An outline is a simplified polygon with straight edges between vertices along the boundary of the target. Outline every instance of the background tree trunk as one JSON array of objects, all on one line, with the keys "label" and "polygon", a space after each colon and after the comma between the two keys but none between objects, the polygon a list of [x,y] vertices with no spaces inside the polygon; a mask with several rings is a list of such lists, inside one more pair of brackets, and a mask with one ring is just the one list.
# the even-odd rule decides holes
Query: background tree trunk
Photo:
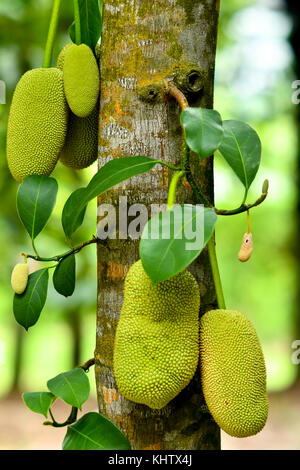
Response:
[{"label": "background tree trunk", "polygon": [[[179,118],[180,111],[176,101],[163,99],[157,92],[159,86],[150,87],[146,93],[139,94],[140,88],[154,83],[158,85],[166,77],[175,75],[191,91],[197,91],[188,97],[194,106],[213,107],[213,85],[219,4],[219,0],[106,0],[104,6],[101,64],[101,91],[99,168],[111,159],[125,156],[144,155],[174,164],[179,164],[182,144],[182,135]],[[125,433],[131,442],[133,449],[218,449],[220,444],[219,429],[208,412],[202,396],[199,370],[187,388],[166,407],[161,410],[155,410],[127,401],[118,392],[112,371],[114,334],[123,300],[123,286],[125,276],[129,268],[138,258],[138,240],[110,240],[107,248],[98,248],[98,273],[99,287],[96,349],[95,353],[96,365],[95,369],[100,412],[115,422]],[[119,211],[119,196],[127,196],[129,204],[138,203],[147,205],[166,203],[168,183],[172,173],[164,168],[158,168],[146,174],[134,178],[109,192],[99,202],[113,204]],[[206,249],[191,269],[199,283],[201,295],[201,313],[216,307],[215,291]],[[193,171],[206,197],[213,201],[213,175],[212,158],[201,164],[193,157]],[[191,202],[191,191],[182,183],[179,191],[178,202]],[[204,89],[197,93],[200,78]]]}]

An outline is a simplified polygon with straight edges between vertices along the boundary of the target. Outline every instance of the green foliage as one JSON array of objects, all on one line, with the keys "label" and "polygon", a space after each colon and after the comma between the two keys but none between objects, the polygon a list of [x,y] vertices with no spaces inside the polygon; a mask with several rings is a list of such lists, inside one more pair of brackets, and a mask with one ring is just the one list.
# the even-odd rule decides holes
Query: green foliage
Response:
[{"label": "green foliage", "polygon": [[159,214],[155,217],[149,220],[144,229],[141,240],[140,247],[140,254],[144,269],[154,284],[169,279],[183,270],[199,255],[212,235],[217,220],[217,216],[213,209],[186,204],[181,206],[176,206],[170,210]]},{"label": "green foliage", "polygon": [[220,145],[223,137],[224,131],[220,114],[214,110],[202,108],[192,108],[188,107],[181,113],[181,122],[184,128],[185,134],[185,139],[189,147],[200,156],[201,161],[207,157],[211,156],[216,151]]},{"label": "green foliage", "polygon": [[86,374],[82,368],[75,368],[75,369],[62,373],[51,379],[47,382],[47,386],[50,391],[56,396],[60,398],[70,405],[77,408],[81,409],[82,405],[88,398],[90,391],[90,386],[88,378]]},{"label": "green foliage", "polygon": [[41,414],[47,418],[49,410],[56,398],[51,392],[33,392],[29,393],[23,393],[23,399],[27,407],[32,411],[36,413]]},{"label": "green foliage", "polygon": [[13,310],[16,321],[27,330],[37,322],[39,318],[46,301],[48,286],[48,268],[43,268],[29,275],[27,287],[23,294],[14,294]]},{"label": "green foliage", "polygon": [[[93,50],[101,36],[102,28],[102,2],[99,2],[99,0],[79,0],[80,17],[81,35],[81,42],[87,45]],[[76,44],[75,22],[73,22],[69,29],[70,38]]]},{"label": "green foliage", "polygon": [[130,446],[129,442],[122,432],[110,421],[102,415],[94,412],[91,412],[86,414],[79,420],[75,423],[69,426],[67,433],[63,442],[63,450],[130,450]]},{"label": "green foliage", "polygon": [[55,205],[58,188],[56,179],[44,176],[32,175],[26,178],[19,187],[17,198],[17,206],[19,217],[33,241],[45,226],[52,212]]},{"label": "green foliage", "polygon": [[71,296],[74,292],[75,288],[76,266],[75,254],[71,254],[71,255],[61,260],[57,266],[54,272],[53,279],[53,283],[55,288],[58,293],[66,297]]}]

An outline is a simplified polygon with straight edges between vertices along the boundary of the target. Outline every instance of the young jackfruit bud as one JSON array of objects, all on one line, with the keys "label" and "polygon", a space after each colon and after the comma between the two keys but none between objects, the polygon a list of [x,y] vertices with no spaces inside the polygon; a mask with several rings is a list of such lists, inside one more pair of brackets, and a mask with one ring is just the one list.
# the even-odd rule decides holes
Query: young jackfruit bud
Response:
[{"label": "young jackfruit bud", "polygon": [[22,294],[25,290],[27,286],[28,280],[28,265],[26,264],[17,264],[14,268],[12,272],[11,279],[11,285],[13,289],[16,294]]},{"label": "young jackfruit bud", "polygon": [[250,233],[245,233],[243,238],[241,247],[238,255],[238,259],[242,262],[245,262],[249,260],[251,256],[253,249],[253,241],[252,234]]}]

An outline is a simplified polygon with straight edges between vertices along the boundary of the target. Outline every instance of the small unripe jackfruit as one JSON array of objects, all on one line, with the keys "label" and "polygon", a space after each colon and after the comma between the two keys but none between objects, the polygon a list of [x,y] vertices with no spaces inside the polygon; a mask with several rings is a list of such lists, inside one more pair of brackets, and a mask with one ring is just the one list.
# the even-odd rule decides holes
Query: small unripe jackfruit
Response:
[{"label": "small unripe jackfruit", "polygon": [[235,437],[245,437],[257,434],[264,427],[268,413],[268,404],[266,388],[266,369],[263,354],[257,334],[253,326],[246,316],[236,311],[228,310],[212,310],[203,315],[200,321],[200,361],[202,385],[205,400],[209,410],[217,424],[226,432]]},{"label": "small unripe jackfruit", "polygon": [[98,101],[100,85],[99,70],[96,59],[92,51],[87,45],[83,44],[79,46],[73,44],[68,48],[66,50],[63,68],[64,86],[66,98],[71,111],[77,116],[83,118],[89,116],[94,109]]},{"label": "small unripe jackfruit", "polygon": [[[64,46],[60,52],[58,57],[57,60],[56,67],[63,71],[64,62],[65,60],[65,55],[67,51],[74,43],[70,42]],[[95,48],[95,56],[97,60],[97,62],[100,58],[100,47],[98,43]]]},{"label": "small unripe jackfruit", "polygon": [[199,323],[198,319],[200,302],[200,298],[198,285],[192,274],[186,270],[175,276],[171,279],[152,286],[152,282],[144,270],[140,260],[131,266],[125,281],[124,301],[115,337],[114,358],[114,372],[117,385],[123,396],[132,401],[143,404],[155,409],[160,409],[169,403],[191,380],[196,370],[199,354]]},{"label": "small unripe jackfruit", "polygon": [[13,289],[16,294],[22,294],[26,289],[28,281],[28,265],[26,264],[17,264],[14,268],[12,272],[11,279],[11,285]]},{"label": "small unripe jackfruit", "polygon": [[38,68],[27,72],[22,76],[15,90],[9,115],[7,135],[7,157],[9,168],[14,178],[19,182],[28,176],[33,174],[49,176],[57,163],[59,154],[64,144],[67,128],[67,118],[68,114],[64,91],[62,72],[56,68]]}]

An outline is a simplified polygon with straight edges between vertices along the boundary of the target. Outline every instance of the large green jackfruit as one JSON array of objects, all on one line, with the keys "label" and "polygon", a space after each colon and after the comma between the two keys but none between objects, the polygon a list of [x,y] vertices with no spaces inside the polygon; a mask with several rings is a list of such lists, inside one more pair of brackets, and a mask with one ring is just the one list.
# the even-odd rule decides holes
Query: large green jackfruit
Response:
[{"label": "large green jackfruit", "polygon": [[7,135],[7,157],[9,168],[14,178],[19,182],[31,174],[35,174],[49,176],[53,170],[57,162],[59,154],[64,144],[67,128],[68,110],[64,94],[63,77],[62,72],[56,68],[39,68],[27,72],[21,78],[14,93],[9,116]]},{"label": "large green jackfruit", "polygon": [[63,68],[64,86],[66,98],[71,111],[77,116],[82,118],[90,115],[94,109],[98,101],[100,85],[99,68],[95,57],[92,51],[87,45],[83,44],[79,46],[73,44],[66,49]]},{"label": "large green jackfruit", "polygon": [[[99,102],[89,116],[85,118],[80,118],[78,117],[70,111],[69,117],[68,128],[65,144],[60,154],[60,161],[65,165],[71,168],[78,169],[82,169],[88,167],[97,159],[98,151],[98,130]],[[64,47],[59,55],[57,62],[57,67],[63,70],[66,53],[72,45],[71,42]],[[96,46],[96,57],[99,58],[100,52],[99,46]]]},{"label": "large green jackfruit", "polygon": [[263,354],[257,334],[253,326],[246,316],[236,311],[228,310],[213,310],[206,313],[200,320],[200,362],[203,393],[209,410],[216,422],[225,432],[236,437],[245,437],[257,434],[264,427],[268,413],[268,404],[266,388],[266,369]]},{"label": "large green jackfruit", "polygon": [[140,260],[131,266],[125,281],[124,301],[115,337],[114,358],[114,372],[117,385],[122,395],[132,401],[157,409],[164,407],[190,382],[196,370],[199,354],[199,323],[198,319],[200,300],[198,284],[192,274],[186,270],[169,280],[158,283],[153,287],[152,282],[144,270]]}]

